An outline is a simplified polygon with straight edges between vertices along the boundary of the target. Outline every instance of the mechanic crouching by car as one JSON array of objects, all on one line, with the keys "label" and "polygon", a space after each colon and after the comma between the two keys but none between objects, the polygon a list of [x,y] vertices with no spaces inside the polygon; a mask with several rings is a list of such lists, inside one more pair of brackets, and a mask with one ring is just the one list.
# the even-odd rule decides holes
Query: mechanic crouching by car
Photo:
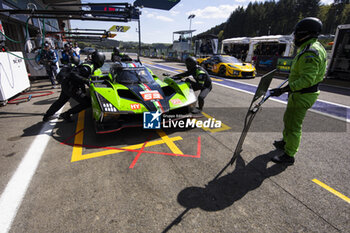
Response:
[{"label": "mechanic crouching by car", "polygon": [[294,32],[294,44],[298,47],[297,54],[293,60],[290,74],[288,78],[289,84],[283,88],[277,88],[270,90],[271,96],[279,96],[285,92],[289,92],[288,104],[283,119],[284,124],[283,139],[279,141],[274,141],[274,146],[278,149],[284,150],[284,154],[273,156],[272,161],[276,163],[282,163],[290,165],[294,164],[294,157],[298,150],[300,144],[302,132],[302,124],[307,111],[316,101],[320,93],[318,87],[319,83],[323,80],[326,71],[327,61],[327,54],[324,48],[317,40],[318,36],[322,30],[322,23],[319,19],[311,17],[303,19],[296,24]]},{"label": "mechanic crouching by car", "polygon": [[194,91],[200,90],[200,93],[198,97],[198,108],[193,110],[192,113],[200,113],[203,109],[204,104],[204,100],[209,93],[212,89],[212,82],[210,77],[206,70],[201,67],[197,65],[197,62],[195,58],[190,56],[191,57],[186,58],[185,62],[187,70],[186,72],[178,74],[173,77],[174,80],[180,79],[184,77],[192,75],[195,80],[195,82],[187,78],[186,81],[190,83]]},{"label": "mechanic crouching by car", "polygon": [[52,88],[56,88],[56,81],[57,69],[57,65],[58,57],[57,57],[55,52],[51,47],[49,43],[45,43],[44,45],[44,49],[42,50],[41,51],[36,59],[40,65],[41,64],[44,65],[45,68],[49,78],[52,85]]},{"label": "mechanic crouching by car", "polygon": [[[64,113],[60,114],[59,118],[63,119],[68,122],[72,122],[71,115],[79,112],[91,106],[91,100],[86,91],[85,84],[89,84],[90,75],[93,75],[104,63],[105,59],[105,55],[101,52],[95,51],[91,56],[91,61],[81,64],[75,67],[75,65],[69,64],[59,73],[64,72],[58,76],[60,76],[62,90],[58,100],[53,103],[47,111],[43,117],[43,121],[47,121],[56,118],[52,116],[67,102],[72,98],[78,102],[79,104],[70,109]],[[75,63],[79,62],[76,56],[71,58]]]}]

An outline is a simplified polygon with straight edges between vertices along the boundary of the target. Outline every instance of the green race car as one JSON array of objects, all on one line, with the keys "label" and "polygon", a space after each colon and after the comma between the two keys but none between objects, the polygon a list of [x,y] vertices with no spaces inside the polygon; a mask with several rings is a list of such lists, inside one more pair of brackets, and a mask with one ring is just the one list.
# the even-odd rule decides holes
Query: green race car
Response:
[{"label": "green race car", "polygon": [[90,87],[90,92],[92,103],[92,111],[97,133],[107,133],[114,132],[126,127],[138,127],[143,125],[143,112],[158,112],[162,114],[169,114],[184,115],[189,113],[191,107],[196,103],[197,99],[189,83],[181,81],[179,82],[167,77],[163,81],[154,75],[152,71],[144,66],[139,62],[118,62],[111,65],[109,75],[104,77],[92,76]]}]

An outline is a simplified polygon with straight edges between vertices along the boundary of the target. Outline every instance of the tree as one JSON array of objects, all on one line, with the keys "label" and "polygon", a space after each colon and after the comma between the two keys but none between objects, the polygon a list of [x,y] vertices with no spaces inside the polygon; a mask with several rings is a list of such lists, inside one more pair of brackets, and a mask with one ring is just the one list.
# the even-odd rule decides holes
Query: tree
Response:
[{"label": "tree", "polygon": [[242,37],[246,36],[249,37],[265,35],[272,34],[272,35],[281,34],[291,34],[293,31],[296,23],[300,20],[306,17],[317,17],[322,21],[324,26],[322,33],[326,34],[333,33],[334,35],[337,25],[342,24],[350,23],[350,0],[334,0],[334,3],[330,5],[321,5],[319,0],[278,0],[280,1],[270,0],[272,1],[258,2],[250,2],[246,8],[241,6],[235,9],[225,23],[224,23],[201,34],[208,34],[208,32],[218,35],[223,29],[223,38]]},{"label": "tree", "polygon": [[300,12],[300,16],[303,18],[308,17],[317,17],[319,12],[320,2],[320,0],[296,0],[298,8],[297,6],[296,10],[298,12]]}]

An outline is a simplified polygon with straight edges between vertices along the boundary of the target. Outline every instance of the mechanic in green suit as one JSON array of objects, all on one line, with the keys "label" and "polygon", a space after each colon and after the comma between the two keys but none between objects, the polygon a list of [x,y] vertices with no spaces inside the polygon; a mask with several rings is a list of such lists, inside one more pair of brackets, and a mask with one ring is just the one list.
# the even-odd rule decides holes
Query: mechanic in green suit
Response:
[{"label": "mechanic in green suit", "polygon": [[311,17],[307,17],[298,22],[295,27],[294,36],[294,44],[298,47],[297,54],[293,60],[293,62],[288,80],[289,84],[285,87],[272,89],[270,91],[271,96],[279,96],[285,92],[289,92],[288,104],[283,119],[284,123],[283,138],[282,140],[274,142],[274,146],[279,149],[283,149],[284,153],[271,158],[274,163],[282,163],[290,165],[294,164],[294,157],[298,150],[301,139],[302,131],[302,124],[307,111],[317,100],[319,93],[318,85],[323,79],[326,71],[327,59],[327,54],[324,48],[317,40],[318,36],[322,29],[322,23],[319,19]]}]

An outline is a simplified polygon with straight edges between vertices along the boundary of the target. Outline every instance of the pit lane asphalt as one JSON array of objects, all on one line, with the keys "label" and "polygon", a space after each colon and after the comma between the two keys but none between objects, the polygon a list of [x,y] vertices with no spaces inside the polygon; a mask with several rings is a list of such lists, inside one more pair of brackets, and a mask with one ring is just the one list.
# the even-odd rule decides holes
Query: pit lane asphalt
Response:
[{"label": "pit lane asphalt", "polygon": [[[129,168],[138,153],[129,151],[87,159],[88,154],[104,151],[110,147],[122,147],[162,140],[156,131],[129,129],[107,135],[95,135],[91,118],[91,110],[86,111],[84,121],[83,144],[91,147],[82,148],[79,161],[71,162],[74,146],[61,144],[65,142],[74,143],[74,139],[70,137],[76,133],[78,118],[72,123],[57,122],[52,134],[12,224],[9,232],[311,232],[346,232],[350,227],[349,219],[350,209],[348,203],[311,181],[317,179],[349,197],[349,163],[349,123],[314,113],[308,112],[304,125],[302,144],[294,166],[286,167],[272,164],[269,159],[278,152],[273,149],[272,141],[281,137],[283,111],[286,104],[268,100],[257,115],[244,143],[242,155],[233,166],[226,169],[218,179],[213,180],[230,160],[242,130],[244,117],[253,95],[215,85],[205,101],[205,112],[231,127],[231,130],[213,133],[199,129],[191,130],[163,130],[169,138],[182,137],[173,144],[185,154],[196,155],[200,135],[200,158],[142,153],[132,169]],[[0,192],[4,191],[15,170],[42,127],[42,115],[57,97],[61,90],[55,89],[54,95],[32,99],[28,102],[17,105],[8,105],[0,109],[1,142],[0,171]],[[335,93],[321,93],[322,99],[342,104],[348,96]],[[172,153],[173,148],[161,141],[159,145],[144,148],[148,151]],[[32,83],[32,90],[49,89],[49,81],[40,80]],[[166,62],[166,66],[181,68],[183,64]],[[144,62],[165,63],[159,60],[142,58]],[[254,84],[259,83],[257,79],[241,81]],[[165,71],[152,69],[159,76]],[[282,80],[277,80],[272,83],[277,85]],[[97,146],[105,148],[91,148]]]}]

